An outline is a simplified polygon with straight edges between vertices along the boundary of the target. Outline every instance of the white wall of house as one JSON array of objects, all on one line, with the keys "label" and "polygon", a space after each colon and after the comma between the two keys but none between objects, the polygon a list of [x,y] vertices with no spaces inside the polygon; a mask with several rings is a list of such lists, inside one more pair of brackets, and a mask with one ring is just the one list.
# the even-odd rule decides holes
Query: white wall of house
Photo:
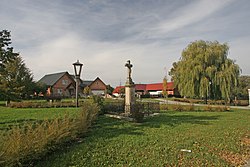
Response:
[{"label": "white wall of house", "polygon": [[105,93],[105,91],[103,90],[93,90],[91,91],[93,95],[104,95]]},{"label": "white wall of house", "polygon": [[116,97],[119,97],[121,95],[118,93],[114,93],[112,94]]},{"label": "white wall of house", "polygon": [[162,91],[149,91],[149,94],[152,95],[161,95],[162,93]]}]

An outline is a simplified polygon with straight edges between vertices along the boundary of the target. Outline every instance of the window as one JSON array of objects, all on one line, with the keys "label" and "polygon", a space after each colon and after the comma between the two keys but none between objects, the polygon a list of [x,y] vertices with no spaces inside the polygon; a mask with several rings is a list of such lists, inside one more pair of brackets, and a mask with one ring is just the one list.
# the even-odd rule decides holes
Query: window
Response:
[{"label": "window", "polygon": [[68,80],[62,80],[62,85],[68,85]]},{"label": "window", "polygon": [[57,93],[61,95],[62,93],[62,89],[57,89]]}]

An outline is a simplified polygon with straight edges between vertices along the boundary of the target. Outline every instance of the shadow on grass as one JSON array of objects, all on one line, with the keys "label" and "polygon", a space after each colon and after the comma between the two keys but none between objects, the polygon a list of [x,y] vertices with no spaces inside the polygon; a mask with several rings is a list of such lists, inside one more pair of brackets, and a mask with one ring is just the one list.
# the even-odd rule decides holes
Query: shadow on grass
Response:
[{"label": "shadow on grass", "polygon": [[60,147],[55,150],[49,152],[46,156],[32,163],[42,165],[44,161],[52,161],[56,158],[61,159],[59,158],[68,152],[73,152],[84,146],[88,148],[96,147],[97,144],[99,148],[100,147],[100,143],[104,144],[110,140],[112,140],[122,135],[122,137],[133,140],[133,136],[144,135],[145,128],[159,128],[163,125],[173,127],[178,126],[182,124],[188,124],[209,125],[212,120],[218,120],[220,116],[200,116],[180,114],[174,114],[176,113],[171,114],[167,113],[168,114],[161,114],[157,116],[153,117],[149,117],[145,119],[143,123],[133,123],[123,120],[121,120],[104,116],[99,116],[97,120],[92,125],[88,132],[84,134],[77,139],[66,143],[63,143]]},{"label": "shadow on grass", "polygon": [[[136,124],[132,123],[127,122],[129,121],[114,119],[116,118],[111,118],[103,116],[102,116],[98,118],[98,120],[93,125],[90,129],[89,133],[86,134],[87,136],[96,135],[97,137],[110,138],[116,137],[120,135],[143,135],[143,133],[140,126],[136,126]],[[89,134],[92,133],[94,134]]]},{"label": "shadow on grass", "polygon": [[164,114],[160,114],[160,115],[153,117],[149,117],[145,119],[145,121],[142,125],[142,126],[153,127],[159,127],[162,125],[170,126],[174,127],[183,124],[192,124],[207,125],[211,124],[210,121],[214,120],[218,120],[220,116],[219,115],[213,116],[202,116],[186,115],[182,115]]},{"label": "shadow on grass", "polygon": [[120,135],[143,135],[143,128],[159,128],[162,126],[167,126],[174,127],[178,126],[182,124],[192,124],[205,125],[209,125],[212,123],[209,121],[218,120],[220,117],[220,115],[206,116],[185,115],[185,114],[180,115],[172,114],[161,114],[159,115],[145,118],[143,123],[130,123],[126,121],[113,118],[111,118],[103,116],[99,117],[97,122],[94,124],[89,133],[85,134],[88,136],[94,135],[97,138],[101,137],[104,138],[111,138],[116,137]]}]

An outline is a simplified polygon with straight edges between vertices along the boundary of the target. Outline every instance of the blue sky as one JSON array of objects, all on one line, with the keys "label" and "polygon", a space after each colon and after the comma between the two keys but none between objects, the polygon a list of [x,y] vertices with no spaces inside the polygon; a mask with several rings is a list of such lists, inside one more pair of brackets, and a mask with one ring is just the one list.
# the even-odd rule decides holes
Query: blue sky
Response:
[{"label": "blue sky", "polygon": [[172,63],[179,60],[182,50],[191,42],[198,40],[218,41],[221,43],[227,42],[231,48],[228,57],[235,60],[242,70],[242,75],[250,75],[250,21],[250,0],[84,0],[5,0],[1,0],[0,11],[0,29],[6,29],[11,31],[12,37],[12,45],[16,52],[20,52],[27,66],[33,72],[35,80],[39,80],[43,75],[56,72],[68,71],[73,74],[73,69],[72,64],[78,59],[84,64],[82,78],[92,80],[99,76],[105,83],[114,86],[125,83],[126,75],[126,69],[124,65],[129,58],[134,66],[132,70],[132,77],[135,83],[152,83],[161,82],[165,74],[172,67]]}]

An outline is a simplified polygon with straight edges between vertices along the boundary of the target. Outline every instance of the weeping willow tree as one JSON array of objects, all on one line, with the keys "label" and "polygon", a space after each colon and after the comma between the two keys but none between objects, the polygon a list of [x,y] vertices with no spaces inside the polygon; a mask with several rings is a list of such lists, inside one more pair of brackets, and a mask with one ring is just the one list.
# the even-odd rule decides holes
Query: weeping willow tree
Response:
[{"label": "weeping willow tree", "polygon": [[208,97],[211,99],[223,99],[229,102],[231,93],[237,85],[240,69],[238,65],[232,60],[227,57],[229,49],[227,43],[221,44],[217,41],[213,42],[204,41],[200,40],[191,43],[183,50],[181,58],[179,62],[174,62],[170,74],[175,84],[179,91],[182,96],[203,98],[207,99]]}]

